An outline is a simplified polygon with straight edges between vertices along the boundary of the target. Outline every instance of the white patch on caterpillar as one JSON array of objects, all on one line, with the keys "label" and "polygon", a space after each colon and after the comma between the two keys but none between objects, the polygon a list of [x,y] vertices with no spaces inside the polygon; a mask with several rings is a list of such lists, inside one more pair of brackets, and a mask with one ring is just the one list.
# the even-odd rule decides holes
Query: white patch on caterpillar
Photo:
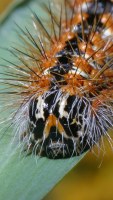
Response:
[{"label": "white patch on caterpillar", "polygon": [[65,108],[67,104],[67,99],[64,95],[63,99],[62,97],[59,103],[59,107],[60,105],[59,110],[60,118],[65,117],[66,119],[69,115],[65,110]]},{"label": "white patch on caterpillar", "polygon": [[41,119],[45,120],[44,114],[44,110],[45,104],[44,100],[41,95],[40,97],[39,95],[37,105],[38,112],[36,114],[36,119],[43,118]]},{"label": "white patch on caterpillar", "polygon": [[43,74],[46,75],[50,74],[50,68],[45,70],[44,70]]},{"label": "white patch on caterpillar", "polygon": [[70,69],[68,73],[71,74],[75,74],[83,76],[84,78],[88,78],[89,77],[88,74],[81,70],[79,67],[73,66],[71,71]]},{"label": "white patch on caterpillar", "polygon": [[110,28],[105,30],[104,29],[103,38],[110,36],[111,36],[112,32],[112,31]]}]

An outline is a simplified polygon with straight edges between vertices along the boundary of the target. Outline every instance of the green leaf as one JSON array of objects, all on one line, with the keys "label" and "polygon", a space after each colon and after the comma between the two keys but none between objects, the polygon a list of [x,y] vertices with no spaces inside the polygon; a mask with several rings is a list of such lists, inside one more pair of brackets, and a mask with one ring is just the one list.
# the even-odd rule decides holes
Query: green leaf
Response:
[{"label": "green leaf", "polygon": [[18,153],[14,153],[14,155],[10,156],[7,163],[6,164],[2,169],[0,173],[0,198],[1,200],[8,199],[15,200],[15,197],[19,200],[19,199],[24,200],[37,200],[42,199],[64,176],[69,170],[70,170],[79,162],[80,158],[73,158],[62,160],[50,160],[46,158],[37,158],[37,160],[36,161],[33,157],[29,156],[23,159],[19,158]]},{"label": "green leaf", "polygon": [[[10,199],[11,200],[39,200],[43,198],[65,175],[82,159],[84,155],[79,157],[75,157],[68,159],[51,160],[46,158],[40,158],[32,156],[23,157],[19,150],[17,150],[15,146],[11,144],[11,139],[12,135],[11,131],[7,130],[7,133],[3,132],[1,127],[0,154],[0,200]],[[0,26],[0,47],[2,47],[0,50],[0,57],[8,60],[12,59],[10,53],[2,48],[8,48],[15,43],[19,44],[19,39],[15,30],[15,25],[14,20],[18,24],[23,27],[27,24],[28,26],[31,13],[30,8],[42,16],[43,14],[42,10],[39,5],[42,1],[33,0],[31,1],[27,1],[23,4],[15,4],[11,7],[14,8],[10,10],[9,15],[6,14],[7,18]],[[5,60],[0,59],[0,65],[1,67]],[[3,18],[0,20],[3,22]],[[19,1],[14,1],[16,3]],[[2,117],[2,112],[1,115]]]}]

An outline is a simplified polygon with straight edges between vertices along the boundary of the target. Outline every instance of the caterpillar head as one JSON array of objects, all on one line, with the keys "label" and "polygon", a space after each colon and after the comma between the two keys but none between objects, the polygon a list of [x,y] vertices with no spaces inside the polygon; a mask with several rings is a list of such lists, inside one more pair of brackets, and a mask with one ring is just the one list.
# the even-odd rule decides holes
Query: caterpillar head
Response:
[{"label": "caterpillar head", "polygon": [[[49,91],[49,95],[48,92],[42,96],[40,96],[36,99],[33,99],[30,104],[29,116],[30,118],[30,134],[32,139],[31,141],[35,143],[37,143],[35,150],[38,153],[44,155],[44,154],[48,157],[52,158],[69,157],[71,156],[80,154],[83,150],[80,146],[80,142],[83,145],[82,141],[84,130],[82,113],[83,113],[84,103],[80,103],[80,99],[78,99],[74,96],[64,95],[59,91],[54,91],[53,93]],[[77,112],[77,104],[79,104],[79,103],[82,105],[78,105],[79,109]]]},{"label": "caterpillar head", "polygon": [[102,132],[105,127],[101,128],[101,122],[100,125],[96,117],[96,116],[93,112],[92,106],[92,102],[88,98],[84,96],[80,96],[76,93],[74,94],[69,91],[68,86],[68,81],[65,77],[71,74],[71,75],[75,81],[76,68],[72,67],[71,68],[67,65],[61,66],[63,67],[56,66],[49,70],[44,72],[45,76],[51,75],[51,79],[49,76],[50,84],[49,82],[50,87],[49,90],[45,91],[37,96],[37,95],[33,96],[30,102],[29,109],[29,136],[31,144],[34,146],[34,152],[42,156],[44,155],[50,158],[66,158],[72,156],[79,155],[89,149],[101,138]]}]

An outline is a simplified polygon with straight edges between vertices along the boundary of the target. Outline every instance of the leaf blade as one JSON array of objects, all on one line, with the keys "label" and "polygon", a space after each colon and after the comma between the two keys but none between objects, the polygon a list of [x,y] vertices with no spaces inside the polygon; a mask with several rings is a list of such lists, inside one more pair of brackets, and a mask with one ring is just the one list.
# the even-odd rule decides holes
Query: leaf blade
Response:
[{"label": "leaf blade", "polygon": [[50,160],[46,158],[41,158],[37,160],[37,165],[36,163],[32,156],[30,156],[21,160],[18,156],[18,153],[15,153],[9,160],[9,161],[5,167],[4,167],[0,173],[0,187],[2,190],[0,193],[1,199],[7,199],[9,196],[11,200],[15,199],[15,193],[16,195],[16,199],[20,199],[23,200],[27,199],[29,200],[34,199],[32,200],[42,199],[66,174],[69,170],[70,170],[82,159],[83,155],[79,157],[67,159],[55,160]]}]

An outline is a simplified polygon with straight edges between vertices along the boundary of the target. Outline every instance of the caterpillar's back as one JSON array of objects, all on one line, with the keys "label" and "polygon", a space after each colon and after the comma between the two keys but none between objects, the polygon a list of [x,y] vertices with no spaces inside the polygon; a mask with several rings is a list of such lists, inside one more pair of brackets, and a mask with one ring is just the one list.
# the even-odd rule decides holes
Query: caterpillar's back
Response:
[{"label": "caterpillar's back", "polygon": [[16,48],[11,51],[21,61],[21,65],[16,65],[7,67],[7,73],[4,74],[4,83],[10,87],[10,91],[6,93],[14,107],[18,107],[15,114],[11,117],[14,125],[14,129],[19,136],[24,148],[28,151],[32,151],[41,156],[46,156],[50,158],[65,158],[79,155],[91,148],[100,141],[102,136],[107,135],[110,142],[111,139],[107,132],[113,123],[113,14],[113,4],[111,0],[64,0],[63,4],[58,4],[56,12],[54,9],[53,2],[52,0],[48,7],[44,6],[49,18],[49,22],[45,26],[35,12],[33,22],[34,25],[35,35],[27,29],[25,31],[21,30],[23,34],[22,38],[24,43],[26,46],[21,50]]}]

